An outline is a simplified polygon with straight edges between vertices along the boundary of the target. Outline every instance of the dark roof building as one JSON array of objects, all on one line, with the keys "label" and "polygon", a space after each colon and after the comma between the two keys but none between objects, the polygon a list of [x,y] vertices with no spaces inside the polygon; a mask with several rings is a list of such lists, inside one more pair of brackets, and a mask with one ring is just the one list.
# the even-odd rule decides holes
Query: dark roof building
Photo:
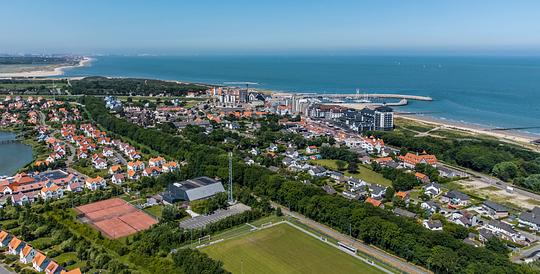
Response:
[{"label": "dark roof building", "polygon": [[215,180],[208,177],[199,177],[197,178],[175,183],[169,185],[167,190],[162,195],[165,202],[172,203],[180,200],[187,201],[191,201],[209,198],[217,194],[225,191],[223,186],[221,182]]}]

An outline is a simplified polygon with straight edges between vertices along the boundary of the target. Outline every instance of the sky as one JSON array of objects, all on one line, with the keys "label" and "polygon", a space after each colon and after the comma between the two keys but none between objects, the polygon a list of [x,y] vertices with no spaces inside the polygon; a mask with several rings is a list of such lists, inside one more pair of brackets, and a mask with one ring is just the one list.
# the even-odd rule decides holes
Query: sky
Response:
[{"label": "sky", "polygon": [[31,0],[0,0],[0,53],[138,54],[266,53],[385,53],[414,52],[479,53],[540,54],[540,1],[536,0],[422,0],[330,0],[326,1],[312,0],[230,0],[212,1],[208,0],[186,1],[92,0],[55,0],[51,1]]}]

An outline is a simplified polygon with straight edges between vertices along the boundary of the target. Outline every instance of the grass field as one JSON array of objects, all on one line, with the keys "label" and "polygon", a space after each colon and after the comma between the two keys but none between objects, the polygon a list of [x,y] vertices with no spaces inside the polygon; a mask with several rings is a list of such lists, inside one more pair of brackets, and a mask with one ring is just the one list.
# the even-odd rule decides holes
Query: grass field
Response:
[{"label": "grass field", "polygon": [[239,237],[200,249],[211,257],[224,262],[225,269],[233,273],[363,273],[367,274],[374,273],[384,273],[379,270],[306,234],[287,224],[282,224],[255,232]]},{"label": "grass field", "polygon": [[[391,186],[392,182],[384,177],[380,174],[363,165],[358,165],[358,173],[354,174],[347,171],[344,172],[345,175],[351,177],[364,180],[369,183],[373,183],[378,184],[385,186]],[[315,160],[309,161],[315,164],[320,165],[328,169],[334,170],[338,170],[336,163],[336,160],[326,159],[321,159],[319,160]]]}]

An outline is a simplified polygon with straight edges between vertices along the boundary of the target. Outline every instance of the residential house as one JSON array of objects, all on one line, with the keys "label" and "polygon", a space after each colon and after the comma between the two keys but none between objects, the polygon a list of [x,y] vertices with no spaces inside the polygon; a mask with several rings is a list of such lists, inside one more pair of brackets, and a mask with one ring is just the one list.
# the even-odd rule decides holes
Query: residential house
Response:
[{"label": "residential house", "polygon": [[435,201],[431,200],[430,201],[426,201],[421,203],[421,208],[427,211],[431,214],[438,212],[442,209],[441,208]]},{"label": "residential house", "polygon": [[45,255],[40,252],[36,252],[36,253],[33,259],[32,260],[32,265],[35,271],[36,270],[38,272],[43,272],[47,267],[50,261],[50,259],[48,259],[46,255]]},{"label": "residential house", "polygon": [[399,158],[402,162],[403,166],[407,168],[413,169],[415,168],[417,164],[427,164],[431,165],[435,167],[437,166],[438,161],[435,155],[423,154],[418,155],[420,154],[407,153],[407,154],[403,156],[399,156]]},{"label": "residential house", "polygon": [[386,187],[384,187],[380,185],[374,184],[370,184],[369,186],[368,184],[368,189],[370,192],[371,199],[372,198],[378,200],[382,200],[386,192]]},{"label": "residential house", "polygon": [[509,211],[506,207],[496,203],[489,200],[483,201],[482,208],[488,212],[489,216],[490,216],[495,219],[498,219],[506,217],[509,215]]},{"label": "residential house", "polygon": [[534,231],[540,231],[540,207],[534,207],[531,211],[528,212],[524,212],[519,216],[518,221],[520,226],[528,227],[530,229]]},{"label": "residential house", "polygon": [[85,183],[85,187],[90,190],[94,191],[100,189],[102,189],[106,187],[106,183],[104,179],[102,177],[98,176],[95,178],[87,178]]},{"label": "residential house", "polygon": [[448,203],[450,207],[451,206],[465,206],[469,205],[470,201],[470,200],[469,196],[465,194],[455,190],[450,190],[452,191],[449,191],[441,197],[441,202]]},{"label": "residential house", "polygon": [[477,225],[478,223],[478,217],[472,213],[468,211],[464,210],[460,211],[457,211],[452,213],[451,217],[451,221],[452,221],[457,224],[467,227],[473,227]]},{"label": "residential house", "polygon": [[93,161],[94,165],[95,168],[98,169],[106,169],[107,167],[107,163],[104,159],[100,158],[97,158],[97,159]]},{"label": "residential house", "polygon": [[370,197],[369,197],[365,200],[365,204],[366,203],[370,204],[376,207],[384,208],[384,204],[381,201],[374,199]]},{"label": "residential house", "polygon": [[510,224],[496,220],[490,220],[484,227],[487,229],[492,231],[495,235],[507,240],[518,243],[522,243],[526,241],[527,239],[513,228]]},{"label": "residential house", "polygon": [[139,171],[141,171],[145,169],[145,164],[141,161],[137,161],[133,162],[128,162],[127,166],[128,168],[128,170]]},{"label": "residential house", "polygon": [[277,152],[279,150],[277,145],[273,144],[271,144],[267,149],[267,151],[272,152]]},{"label": "residential house", "polygon": [[174,161],[168,161],[170,162],[163,163],[162,166],[162,172],[173,172],[177,170],[178,170],[178,163]]},{"label": "residential house", "polygon": [[259,155],[260,154],[260,150],[256,148],[252,148],[250,151],[251,154],[255,156]]},{"label": "residential house", "polygon": [[441,231],[443,230],[443,226],[441,221],[439,220],[424,220],[423,222],[423,226],[428,229],[434,231]]},{"label": "residential house", "polygon": [[55,199],[62,198],[64,193],[63,194],[63,189],[57,185],[53,183],[48,183],[41,189],[40,193],[41,197],[45,200],[50,199]]},{"label": "residential house", "polygon": [[410,199],[410,197],[409,192],[401,191],[399,191],[394,195],[398,198],[403,201],[407,204],[409,203]]},{"label": "residential house", "polygon": [[150,166],[152,167],[145,168],[142,173],[143,176],[148,177],[158,176],[161,172],[161,168],[157,166]]},{"label": "residential house", "polygon": [[316,177],[320,177],[325,176],[327,171],[324,167],[320,166],[314,166],[308,170],[308,173],[312,176]]},{"label": "residential house", "polygon": [[315,154],[319,153],[319,149],[315,146],[308,146],[306,149],[306,154]]},{"label": "residential house", "polygon": [[416,218],[417,215],[414,213],[404,209],[395,207],[397,208],[394,208],[393,213],[397,215],[398,216],[409,218]]},{"label": "residential house", "polygon": [[106,147],[104,148],[103,149],[103,156],[108,158],[114,156],[114,150],[112,148]]},{"label": "residential house", "polygon": [[8,246],[8,253],[14,255],[18,255],[22,249],[26,246],[26,243],[16,237],[13,237],[9,243]]},{"label": "residential house", "polygon": [[327,174],[329,177],[337,181],[339,181],[343,179],[344,175],[343,173],[334,171],[328,171]]},{"label": "residential house", "polygon": [[111,181],[113,184],[120,185],[125,182],[125,178],[124,174],[120,173],[116,174],[115,174],[111,177]]},{"label": "residential house", "polygon": [[31,246],[27,244],[20,252],[19,255],[20,262],[24,264],[28,264],[28,263],[32,262],[32,261],[36,254],[36,250]]},{"label": "residential house", "polygon": [[35,201],[35,197],[33,193],[32,192],[26,193],[19,192],[19,193],[14,194],[11,196],[11,200],[13,205],[17,205],[21,206],[29,203],[33,203]]},{"label": "residential house", "polygon": [[458,177],[467,177],[467,174],[464,172],[449,168],[448,168],[444,166],[440,165],[436,167],[439,172],[439,175],[443,177],[451,178]]},{"label": "residential house", "polygon": [[149,162],[149,166],[152,167],[160,167],[166,162],[164,158],[159,156],[158,157],[150,158]]},{"label": "residential house", "polygon": [[128,170],[127,173],[127,178],[131,180],[137,180],[139,178],[139,174],[137,173],[133,170]]},{"label": "residential house", "polygon": [[295,159],[299,157],[299,154],[297,150],[293,148],[288,148],[285,153],[286,156],[291,158]]},{"label": "residential house", "polygon": [[4,247],[8,246],[8,245],[13,237],[14,236],[10,234],[6,231],[2,230],[1,232],[0,230],[0,247]]},{"label": "residential house", "polygon": [[45,269],[45,273],[48,274],[61,274],[61,273],[64,269],[54,261],[51,260],[48,265]]},{"label": "residential house", "polygon": [[294,161],[295,160],[290,157],[287,156],[283,158],[282,163],[283,165],[288,167],[289,166],[294,162]]},{"label": "residential house", "polygon": [[495,236],[491,230],[484,228],[480,228],[479,230],[478,228],[479,236],[479,240],[484,243],[486,242],[493,237],[495,237]]},{"label": "residential house", "polygon": [[431,197],[433,197],[438,196],[441,192],[441,186],[437,183],[433,182],[423,187],[424,191],[425,194]]},{"label": "residential house", "polygon": [[113,165],[109,168],[108,173],[112,175],[115,174],[119,173],[123,171],[121,165]]},{"label": "residential house", "polygon": [[368,185],[368,183],[362,180],[352,177],[348,177],[347,182],[351,187],[355,187],[366,186]]},{"label": "residential house", "polygon": [[77,192],[81,192],[83,189],[80,183],[78,182],[74,182],[67,184],[66,188],[65,186],[66,191]]},{"label": "residential house", "polygon": [[420,181],[422,183],[429,183],[430,179],[428,175],[418,172],[417,173],[416,171],[415,176],[419,182]]}]

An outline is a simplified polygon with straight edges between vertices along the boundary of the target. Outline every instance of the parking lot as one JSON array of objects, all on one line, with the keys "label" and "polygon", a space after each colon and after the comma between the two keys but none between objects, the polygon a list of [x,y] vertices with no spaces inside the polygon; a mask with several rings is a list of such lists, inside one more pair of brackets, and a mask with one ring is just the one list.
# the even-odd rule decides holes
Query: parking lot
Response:
[{"label": "parking lot", "polygon": [[189,219],[180,222],[180,227],[186,229],[195,229],[204,227],[209,224],[214,223],[225,218],[242,213],[251,209],[250,207],[241,203],[238,203],[231,206],[227,209],[218,210],[213,213],[209,215],[203,215],[199,216]]}]

